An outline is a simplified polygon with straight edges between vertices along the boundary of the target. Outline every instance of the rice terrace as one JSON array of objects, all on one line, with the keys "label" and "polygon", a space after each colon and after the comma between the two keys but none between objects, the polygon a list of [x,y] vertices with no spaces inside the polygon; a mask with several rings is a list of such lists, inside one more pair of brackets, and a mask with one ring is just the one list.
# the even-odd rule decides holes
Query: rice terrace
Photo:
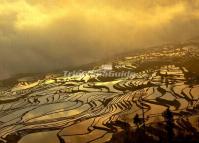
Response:
[{"label": "rice terrace", "polygon": [[[63,74],[57,73],[46,75],[38,79],[34,77],[25,77],[16,79],[7,85],[6,81],[2,82],[0,96],[0,132],[1,142],[17,143],[36,142],[42,133],[50,141],[56,143],[72,142],[73,143],[79,142],[84,143],[99,143],[111,141],[113,135],[122,132],[128,127],[133,129],[137,127],[133,123],[133,117],[137,114],[142,117],[143,111],[145,118],[145,126],[151,125],[146,128],[146,133],[157,138],[160,136],[157,133],[156,124],[158,123],[164,126],[162,114],[169,106],[174,115],[175,131],[183,130],[190,134],[198,132],[199,122],[199,76],[198,64],[199,60],[199,52],[197,43],[188,43],[184,44],[173,44],[163,45],[158,50],[148,51],[144,50],[125,57],[121,57],[107,62],[112,65],[112,69],[104,69],[99,65],[85,70],[83,74],[77,75],[72,75],[68,76]],[[113,72],[126,71],[134,72],[133,76],[121,77],[104,77],[99,73],[103,70],[105,72],[108,70]],[[150,131],[150,128],[154,128],[154,132]],[[163,129],[158,132],[165,132]],[[195,65],[190,67],[190,64]]]},{"label": "rice terrace", "polygon": [[199,143],[199,0],[0,0],[0,143]]}]

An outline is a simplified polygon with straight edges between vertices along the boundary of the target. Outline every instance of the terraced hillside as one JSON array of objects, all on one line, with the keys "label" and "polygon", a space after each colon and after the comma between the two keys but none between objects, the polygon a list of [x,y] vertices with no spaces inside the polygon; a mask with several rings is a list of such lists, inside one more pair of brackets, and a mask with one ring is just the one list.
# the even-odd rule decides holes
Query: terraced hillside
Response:
[{"label": "terraced hillside", "polygon": [[[189,44],[165,45],[148,50],[144,50],[138,53],[129,54],[125,57],[115,59],[101,66],[97,66],[82,73],[77,75],[49,75],[38,80],[31,80],[28,78],[18,79],[15,85],[6,87],[2,86],[0,93],[0,142],[17,143],[44,143],[102,143],[110,140],[113,133],[121,131],[126,123],[134,127],[132,120],[135,114],[142,114],[142,109],[144,109],[146,120],[146,124],[153,124],[154,122],[162,120],[162,113],[168,106],[174,112],[176,125],[185,130],[189,130],[183,123],[188,120],[192,127],[198,130],[199,120],[199,65],[199,48],[197,44],[193,43],[187,43]],[[123,73],[127,72],[132,73],[125,76],[114,76],[114,73]],[[104,73],[112,73],[108,75],[104,76]]]}]

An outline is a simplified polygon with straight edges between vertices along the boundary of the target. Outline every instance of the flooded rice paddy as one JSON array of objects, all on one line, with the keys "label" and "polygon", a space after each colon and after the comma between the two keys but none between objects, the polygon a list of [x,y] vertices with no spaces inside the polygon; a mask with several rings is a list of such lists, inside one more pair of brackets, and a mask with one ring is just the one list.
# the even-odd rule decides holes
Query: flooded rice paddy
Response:
[{"label": "flooded rice paddy", "polygon": [[[198,116],[199,110],[199,83],[197,69],[199,54],[197,45],[188,45],[178,46],[169,45],[161,47],[159,50],[144,51],[138,54],[133,54],[130,56],[119,58],[108,62],[113,67],[112,71],[116,72],[125,71],[129,71],[133,72],[133,76],[121,77],[114,77],[108,78],[100,76],[99,71],[103,70],[100,65],[92,68],[82,74],[77,76],[49,75],[38,80],[30,80],[25,77],[21,80],[19,79],[15,85],[2,88],[0,92],[0,142],[7,143],[64,143],[102,143],[110,140],[113,133],[123,130],[122,126],[116,123],[119,121],[127,122],[134,128],[133,119],[135,113],[142,114],[142,108],[144,108],[145,115],[147,119],[145,124],[151,124],[162,119],[162,112],[169,107],[175,114],[176,124],[181,128],[184,120],[189,120],[194,127],[198,129],[199,120]],[[189,62],[196,62],[191,66]]]}]

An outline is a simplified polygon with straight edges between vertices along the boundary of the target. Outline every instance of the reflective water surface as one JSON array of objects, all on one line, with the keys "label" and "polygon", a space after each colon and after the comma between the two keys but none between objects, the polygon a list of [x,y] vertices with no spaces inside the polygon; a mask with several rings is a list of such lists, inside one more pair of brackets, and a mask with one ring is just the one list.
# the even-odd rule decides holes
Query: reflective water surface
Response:
[{"label": "reflective water surface", "polygon": [[[133,127],[132,117],[137,113],[140,114],[143,106],[145,114],[148,117],[147,124],[151,123],[157,120],[162,120],[161,113],[169,106],[172,111],[176,113],[176,124],[180,125],[181,117],[185,115],[185,112],[190,114],[187,117],[197,129],[197,120],[199,92],[199,81],[197,75],[197,67],[193,68],[198,61],[199,57],[197,45],[193,46],[185,46],[178,47],[169,46],[163,46],[161,50],[152,50],[130,56],[117,59],[112,62],[113,67],[112,71],[130,71],[134,72],[134,76],[105,78],[96,72],[102,70],[100,66],[94,67],[80,76],[65,76],[56,74],[47,76],[38,80],[28,81],[25,77],[16,84],[12,86],[1,89],[0,94],[0,142],[25,143],[64,143],[62,142],[71,143],[102,143],[110,140],[113,133],[118,132],[122,130],[122,126],[115,121],[122,121],[127,122]],[[190,60],[194,66],[189,65]]]}]

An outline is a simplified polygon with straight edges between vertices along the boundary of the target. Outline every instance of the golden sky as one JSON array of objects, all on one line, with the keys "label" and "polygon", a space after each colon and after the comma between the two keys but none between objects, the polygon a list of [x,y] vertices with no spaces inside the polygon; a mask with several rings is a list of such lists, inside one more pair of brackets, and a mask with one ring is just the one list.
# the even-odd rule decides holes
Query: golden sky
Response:
[{"label": "golden sky", "polygon": [[130,2],[130,1],[125,3],[121,1],[115,1],[107,3],[107,2],[102,0],[100,1],[92,0],[88,1],[74,0],[46,0],[42,2],[39,0],[3,0],[0,6],[1,15],[15,15],[14,27],[20,30],[24,29],[37,28],[48,28],[51,24],[55,23],[60,19],[68,19],[80,17],[84,18],[87,22],[92,23],[101,22],[103,23],[110,22],[111,18],[113,20],[111,24],[113,24],[113,22],[134,23],[134,26],[156,26],[160,24],[164,24],[170,21],[176,16],[180,14],[185,13],[186,9],[186,6],[184,2],[176,3],[169,5],[161,6],[157,4],[146,3],[146,1]]},{"label": "golden sky", "polygon": [[0,75],[10,74],[24,72],[31,72],[46,71],[66,67],[69,65],[78,65],[91,62],[97,60],[132,49],[153,45],[157,45],[163,43],[181,41],[197,36],[199,30],[198,26],[199,14],[199,0],[0,0]]}]

